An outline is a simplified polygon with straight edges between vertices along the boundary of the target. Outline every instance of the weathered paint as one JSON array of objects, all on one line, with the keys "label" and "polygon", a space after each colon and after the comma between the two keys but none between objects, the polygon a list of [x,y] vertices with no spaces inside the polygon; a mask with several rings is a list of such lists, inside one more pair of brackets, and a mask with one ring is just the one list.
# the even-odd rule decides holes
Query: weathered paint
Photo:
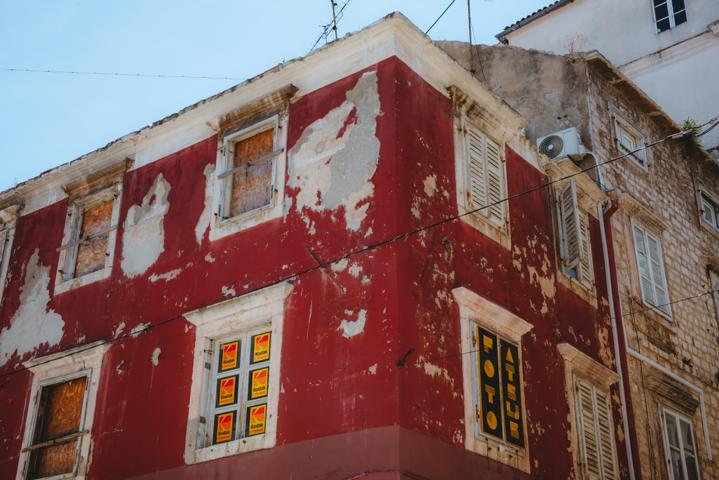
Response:
[{"label": "weathered paint", "polygon": [[[18,364],[30,357],[97,340],[114,341],[104,360],[92,434],[93,444],[89,478],[228,478],[241,471],[248,478],[431,478],[436,479],[569,478],[571,468],[561,359],[554,348],[558,342],[568,341],[597,359],[600,348],[595,325],[608,323],[604,302],[598,311],[557,283],[549,192],[538,191],[509,203],[512,249],[506,249],[460,220],[383,244],[384,240],[456,214],[452,107],[449,99],[395,57],[296,99],[290,107],[287,137],[288,165],[285,216],[215,241],[207,241],[207,201],[218,142],[215,136],[125,174],[118,245],[111,278],[42,301],[43,312],[56,312],[66,322],[58,344],[39,343],[16,355],[0,371],[4,387],[0,395],[0,477],[14,476],[31,377]],[[181,317],[186,312],[249,292],[315,267],[295,280],[285,311],[276,448],[185,466],[183,456],[194,347],[194,328]],[[522,345],[532,475],[527,475],[465,450],[459,314],[450,290],[464,285],[535,325]],[[55,267],[67,206],[62,202],[19,219],[11,275],[0,315],[0,325],[7,326],[24,301],[21,296],[22,272],[30,262]],[[511,148],[506,149],[510,196],[546,181],[546,177]],[[342,260],[342,256],[365,245],[379,245]]]}]

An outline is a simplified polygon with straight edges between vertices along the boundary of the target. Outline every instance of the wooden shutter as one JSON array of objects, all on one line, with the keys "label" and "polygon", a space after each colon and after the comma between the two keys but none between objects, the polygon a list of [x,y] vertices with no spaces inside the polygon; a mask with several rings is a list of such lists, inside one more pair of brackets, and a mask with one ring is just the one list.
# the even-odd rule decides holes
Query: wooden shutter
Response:
[{"label": "wooden shutter", "polygon": [[[486,184],[486,170],[487,170],[484,152],[485,148],[484,136],[476,130],[472,128],[467,128],[467,147],[468,153],[467,157],[468,165],[468,194],[471,208],[474,209],[483,207],[487,205]],[[480,212],[484,215],[486,209]]]},{"label": "wooden shutter", "polygon": [[559,194],[559,202],[561,237],[561,253],[564,263],[567,268],[571,268],[577,265],[580,259],[581,253],[581,224],[577,207],[576,186],[574,182],[570,182]]},{"label": "wooden shutter", "polygon": [[468,171],[468,192],[469,208],[474,209],[482,209],[478,212],[500,227],[504,222],[505,207],[503,202],[505,193],[504,182],[504,170],[501,158],[500,146],[475,128],[468,126],[466,140]]},{"label": "wooden shutter", "polygon": [[579,273],[578,277],[581,282],[586,285],[592,285],[593,281],[591,255],[591,249],[589,241],[588,221],[589,215],[585,212],[580,212],[579,216],[580,220],[580,236],[579,240],[580,246]]},{"label": "wooden shutter", "polygon": [[614,450],[614,440],[612,428],[612,417],[608,394],[599,390],[590,383],[576,377],[575,382],[575,400],[577,412],[578,433],[580,448],[580,468],[583,480],[617,480]]}]

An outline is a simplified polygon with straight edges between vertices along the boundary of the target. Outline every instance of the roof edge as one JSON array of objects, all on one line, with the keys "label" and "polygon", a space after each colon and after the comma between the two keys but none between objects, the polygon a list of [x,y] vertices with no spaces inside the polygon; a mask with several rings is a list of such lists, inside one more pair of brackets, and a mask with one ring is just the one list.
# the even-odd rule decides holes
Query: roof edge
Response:
[{"label": "roof edge", "polygon": [[536,20],[551,13],[560,8],[574,2],[576,0],[558,0],[553,3],[534,12],[524,17],[512,24],[508,26],[501,32],[495,35],[495,38],[501,43],[508,44],[506,37],[508,35]]}]

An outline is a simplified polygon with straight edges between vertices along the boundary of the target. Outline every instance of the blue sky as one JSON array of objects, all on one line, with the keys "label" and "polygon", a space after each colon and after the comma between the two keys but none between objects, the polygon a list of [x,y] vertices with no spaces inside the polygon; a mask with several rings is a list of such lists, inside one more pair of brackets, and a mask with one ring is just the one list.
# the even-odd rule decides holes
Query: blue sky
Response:
[{"label": "blue sky", "polygon": [[[231,0],[125,0],[121,1],[73,0],[0,0],[0,68],[18,68],[87,71],[159,73],[232,77],[242,79],[255,75],[283,61],[307,54],[330,16],[329,0],[282,0],[258,2]],[[0,191],[102,146],[115,139],[239,82],[221,80],[135,78],[0,72]],[[351,0],[339,25],[340,35],[362,28],[392,11],[400,11],[422,29],[427,29],[451,0]],[[549,3],[549,0],[472,0],[474,27],[478,43],[496,43],[493,36],[515,20]],[[467,40],[466,0],[458,0],[430,33],[433,39]],[[346,0],[336,0],[341,7]]]}]

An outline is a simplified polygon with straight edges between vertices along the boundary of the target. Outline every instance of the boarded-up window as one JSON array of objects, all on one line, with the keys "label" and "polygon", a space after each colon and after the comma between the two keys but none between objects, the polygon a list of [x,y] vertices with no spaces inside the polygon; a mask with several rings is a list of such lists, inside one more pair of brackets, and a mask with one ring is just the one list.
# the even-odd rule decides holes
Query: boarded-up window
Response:
[{"label": "boarded-up window", "polygon": [[273,178],[275,135],[275,129],[269,129],[235,141],[229,140],[227,146],[227,163],[229,180],[226,186],[226,202],[223,217],[227,218],[234,217],[271,204],[273,195]]},{"label": "boarded-up window", "polygon": [[76,277],[99,270],[105,267],[109,236],[111,228],[111,221],[114,201],[107,201],[84,209],[80,222],[79,239],[77,249],[75,272]]},{"label": "boarded-up window", "polygon": [[505,219],[505,207],[504,203],[505,189],[504,168],[501,158],[499,145],[491,140],[484,134],[476,128],[469,126],[466,132],[467,192],[468,207],[486,218],[496,226],[503,226]]},{"label": "boarded-up window", "polygon": [[27,478],[34,479],[49,477],[66,473],[72,473],[75,469],[77,461],[77,451],[81,427],[82,418],[87,382],[87,377],[83,376],[72,380],[43,387],[40,394],[32,444],[29,448],[31,452]]},{"label": "boarded-up window", "polygon": [[614,480],[618,478],[616,469],[615,456],[615,442],[612,427],[612,417],[608,393],[599,389],[584,379],[575,378],[575,397],[577,413],[577,428],[580,450],[580,463],[581,478],[588,480]]}]

